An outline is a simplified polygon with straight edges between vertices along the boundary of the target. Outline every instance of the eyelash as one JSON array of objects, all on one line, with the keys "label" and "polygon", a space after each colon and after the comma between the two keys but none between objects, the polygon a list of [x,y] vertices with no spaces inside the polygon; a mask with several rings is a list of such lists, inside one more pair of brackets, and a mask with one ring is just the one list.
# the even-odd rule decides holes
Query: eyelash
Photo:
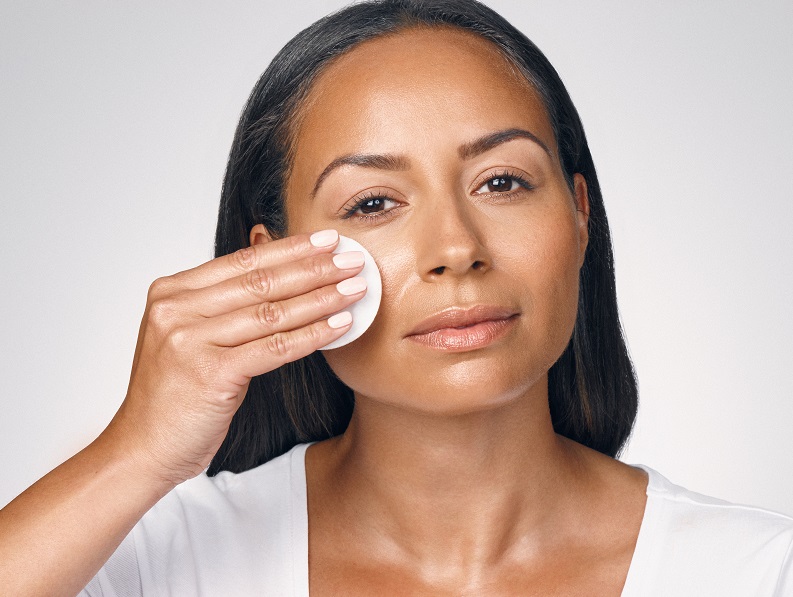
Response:
[{"label": "eyelash", "polygon": [[[362,214],[356,215],[355,212],[367,203],[374,200],[391,201],[398,201],[382,193],[372,191],[359,198],[352,206],[344,210],[343,219],[348,219],[355,218],[360,221],[366,221],[370,222],[384,218],[389,217],[395,208],[371,214]],[[533,190],[534,187],[522,176],[515,171],[507,170],[494,172],[481,182],[477,188],[480,188],[492,180],[499,178],[508,178],[517,183],[521,189],[502,192],[495,192],[481,193],[480,195],[500,196],[509,195],[520,192],[522,190]]]},{"label": "eyelash", "polygon": [[380,192],[371,191],[367,193],[359,199],[349,208],[345,209],[341,219],[346,219],[355,218],[361,221],[372,221],[387,217],[396,208],[392,208],[382,212],[377,212],[373,214],[364,214],[356,215],[355,212],[364,205],[369,202],[375,200],[392,201],[396,202],[398,201]]},{"label": "eyelash", "polygon": [[491,181],[500,178],[508,178],[517,183],[520,188],[512,191],[500,192],[495,191],[491,192],[480,193],[480,195],[501,196],[509,195],[523,191],[529,191],[534,189],[534,186],[526,180],[524,176],[515,171],[506,169],[494,172],[490,174],[479,182],[476,188],[480,188]]}]

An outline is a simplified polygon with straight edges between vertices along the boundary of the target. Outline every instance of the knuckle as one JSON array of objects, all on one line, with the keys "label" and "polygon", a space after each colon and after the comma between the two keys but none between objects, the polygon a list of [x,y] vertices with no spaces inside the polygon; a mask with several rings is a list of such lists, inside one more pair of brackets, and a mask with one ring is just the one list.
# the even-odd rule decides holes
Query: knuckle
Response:
[{"label": "knuckle", "polygon": [[168,295],[172,284],[170,278],[166,277],[162,277],[154,280],[149,287],[147,295],[147,302],[151,304],[152,303]]},{"label": "knuckle", "polygon": [[292,351],[294,347],[294,343],[288,335],[284,333],[276,333],[267,337],[265,345],[265,350],[269,353],[277,357],[287,357]]},{"label": "knuckle", "polygon": [[308,340],[311,345],[316,346],[320,346],[327,343],[323,329],[315,325],[311,325],[306,330],[306,335]]},{"label": "knuckle", "polygon": [[165,330],[170,328],[176,317],[176,311],[173,300],[166,298],[161,298],[153,301],[149,307],[147,320],[149,325],[158,330]]},{"label": "knuckle", "polygon": [[320,279],[324,277],[327,273],[328,269],[326,263],[326,259],[317,258],[313,258],[309,260],[306,266],[307,273],[314,279]]},{"label": "knuckle", "polygon": [[185,326],[178,326],[169,331],[166,336],[166,343],[170,348],[179,353],[183,352],[190,343],[191,335],[190,331]]},{"label": "knuckle", "polygon": [[242,271],[248,271],[253,267],[256,261],[255,256],[255,249],[252,247],[245,247],[234,252],[232,256],[234,264]]},{"label": "knuckle", "polygon": [[276,303],[261,303],[256,308],[255,313],[256,319],[259,325],[266,328],[271,328],[276,326],[284,319],[284,312],[282,307]]},{"label": "knuckle", "polygon": [[285,248],[288,255],[293,258],[297,258],[300,256],[305,254],[306,246],[311,246],[307,236],[300,236],[296,235],[287,237],[283,240],[287,243]]},{"label": "knuckle", "polygon": [[269,296],[273,285],[273,277],[271,273],[265,270],[254,270],[242,277],[242,282],[244,289],[247,293],[257,297]]},{"label": "knuckle", "polygon": [[318,292],[315,298],[315,302],[317,307],[323,310],[337,306],[337,300],[338,302],[339,293],[335,292],[323,292]]}]

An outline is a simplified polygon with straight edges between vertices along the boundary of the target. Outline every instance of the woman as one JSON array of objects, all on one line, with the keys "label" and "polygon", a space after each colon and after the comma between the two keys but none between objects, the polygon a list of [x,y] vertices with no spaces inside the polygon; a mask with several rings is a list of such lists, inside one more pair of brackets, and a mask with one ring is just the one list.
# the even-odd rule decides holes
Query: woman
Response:
[{"label": "woman", "polygon": [[[15,594],[74,594],[85,586],[86,595],[140,594],[409,594],[786,595],[792,591],[793,520],[770,512],[728,504],[675,487],[652,469],[627,466],[614,459],[630,433],[636,410],[635,382],[617,318],[609,235],[595,170],[577,114],[555,71],[533,45],[492,11],[474,2],[401,2],[359,4],[322,20],[289,42],[255,87],[237,130],[224,186],[214,261],[153,283],[139,338],[127,398],[111,424],[93,444],[32,487],[2,512],[0,555],[18,574],[4,584]],[[372,252],[383,278],[383,301],[375,323],[361,338],[342,348],[316,353],[351,327],[346,310],[364,295],[359,253],[333,255],[340,234],[356,239]]]}]

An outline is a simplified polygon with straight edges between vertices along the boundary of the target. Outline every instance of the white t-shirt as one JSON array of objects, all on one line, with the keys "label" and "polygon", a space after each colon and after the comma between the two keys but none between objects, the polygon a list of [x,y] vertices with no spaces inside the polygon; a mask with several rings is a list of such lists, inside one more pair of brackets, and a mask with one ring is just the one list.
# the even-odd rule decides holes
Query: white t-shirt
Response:
[{"label": "white t-shirt", "polygon": [[[308,593],[308,529],[305,468],[306,443],[271,461],[241,474],[223,472],[212,478],[201,475],[176,487],[145,515],[81,595],[85,597],[182,596],[246,596],[251,595],[307,597]],[[649,467],[637,465],[648,473],[647,503],[622,597],[685,596],[776,596],[793,597],[793,518],[756,507],[733,504],[698,494],[675,485]]]}]

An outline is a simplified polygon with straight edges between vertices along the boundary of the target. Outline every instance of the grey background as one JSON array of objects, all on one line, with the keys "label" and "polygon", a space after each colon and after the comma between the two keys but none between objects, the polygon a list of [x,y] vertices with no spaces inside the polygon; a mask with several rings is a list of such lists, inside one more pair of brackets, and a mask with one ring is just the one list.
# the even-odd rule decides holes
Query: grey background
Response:
[{"label": "grey background", "polygon": [[[789,2],[515,2],[490,0],[491,4],[536,42],[560,72],[582,116],[599,171],[614,238],[619,297],[624,325],[640,380],[641,406],[635,433],[622,460],[650,465],[675,482],[703,493],[793,513],[792,388],[793,208],[791,204],[793,18]],[[0,440],[0,505],[97,436],[123,399],[148,284],[156,278],[210,259],[220,184],[237,117],[252,86],[276,51],[298,31],[342,2],[266,2],[6,3],[0,4],[0,281]]]}]

